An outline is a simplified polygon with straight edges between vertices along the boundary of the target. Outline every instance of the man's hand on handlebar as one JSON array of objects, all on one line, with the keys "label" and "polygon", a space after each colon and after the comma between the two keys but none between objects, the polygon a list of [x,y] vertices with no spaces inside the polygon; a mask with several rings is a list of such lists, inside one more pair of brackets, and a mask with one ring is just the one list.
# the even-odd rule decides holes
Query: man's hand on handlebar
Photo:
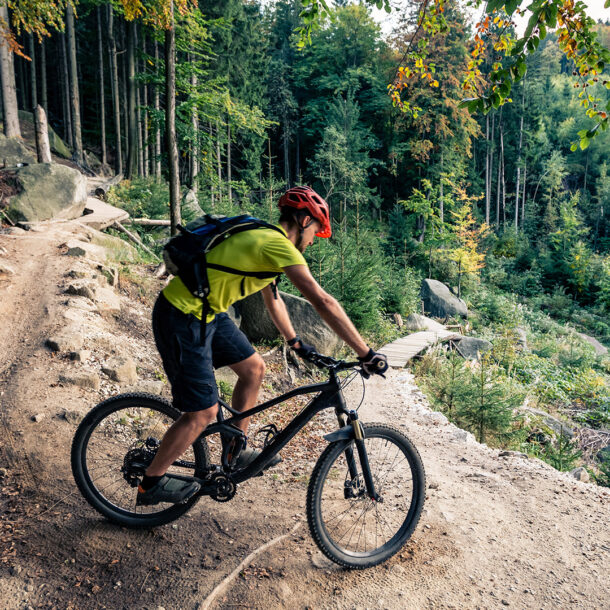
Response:
[{"label": "man's hand on handlebar", "polygon": [[297,335],[294,339],[288,341],[289,346],[295,351],[295,353],[305,360],[311,360],[311,358],[314,354],[317,355],[317,351],[315,347],[311,345],[304,343],[301,338]]},{"label": "man's hand on handlebar", "polygon": [[387,357],[384,354],[378,353],[371,349],[370,348],[367,355],[363,357],[359,357],[358,359],[361,364],[363,376],[367,377],[374,374],[383,375],[388,369]]}]

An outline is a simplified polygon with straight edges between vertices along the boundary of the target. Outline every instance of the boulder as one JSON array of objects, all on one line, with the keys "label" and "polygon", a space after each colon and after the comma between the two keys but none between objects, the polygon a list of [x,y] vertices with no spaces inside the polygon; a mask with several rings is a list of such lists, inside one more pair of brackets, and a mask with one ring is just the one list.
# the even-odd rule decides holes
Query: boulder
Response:
[{"label": "boulder", "polygon": [[119,314],[121,310],[121,301],[119,296],[109,287],[99,287],[96,291],[94,301],[96,303],[98,312],[105,316],[113,316]]},{"label": "boulder", "polygon": [[412,313],[405,319],[404,326],[407,330],[414,331],[437,331],[445,329],[444,325],[441,324],[432,319],[422,315],[414,313]]},{"label": "boulder", "polygon": [[8,209],[8,214],[16,221],[24,221],[33,222],[54,219],[72,219],[81,216],[87,199],[87,184],[85,176],[78,171],[63,165],[42,163],[26,166],[17,170],[17,181],[21,189],[20,193],[12,197]]},{"label": "boulder", "polygon": [[234,307],[236,306],[231,305],[227,311],[227,313],[232,321],[235,323],[238,328],[241,326],[241,313],[238,308]]},{"label": "boulder", "polygon": [[516,327],[513,331],[517,340],[517,346],[522,350],[527,350],[528,348],[527,339],[527,335],[526,330],[520,327]]},{"label": "boulder", "polygon": [[69,256],[78,257],[84,257],[98,261],[103,261],[107,257],[103,247],[77,239],[67,240],[66,244],[67,250],[65,254]]},{"label": "boulder", "polygon": [[68,372],[59,376],[59,382],[66,384],[75,385],[82,388],[88,389],[99,390],[100,388],[100,379],[98,374],[90,370],[82,370],[77,372]]},{"label": "boulder", "polygon": [[145,393],[149,394],[158,395],[162,394],[165,388],[168,387],[165,383],[159,380],[140,380],[134,385],[128,387],[124,389],[124,392],[129,393]]},{"label": "boulder", "polygon": [[68,422],[72,424],[79,424],[87,413],[85,410],[69,409],[65,409],[60,412],[60,417],[64,419]]},{"label": "boulder", "polygon": [[540,419],[541,423],[552,431],[556,436],[560,436],[562,434],[570,439],[574,437],[574,430],[564,422],[552,416],[547,412],[529,407],[522,407],[520,410],[525,413]]},{"label": "boulder", "polygon": [[480,356],[492,349],[492,345],[488,340],[472,337],[463,337],[463,338],[455,340],[457,351],[462,357],[468,360],[478,360]]},{"label": "boulder", "polygon": [[84,339],[81,333],[64,330],[64,331],[56,335],[49,337],[44,344],[53,351],[61,352],[68,351],[70,352],[79,350],[82,347]]},{"label": "boulder", "polygon": [[138,379],[135,362],[131,358],[123,356],[116,356],[105,363],[102,367],[102,371],[113,380],[120,383],[126,383],[133,385],[137,383]]},{"label": "boulder", "polygon": [[[319,352],[328,355],[336,355],[343,346],[343,342],[326,324],[319,316],[311,304],[303,298],[280,292],[285,303],[291,320],[296,331],[303,339],[307,343],[314,345]],[[263,301],[262,294],[258,292],[239,302],[238,308],[242,315],[241,329],[251,341],[272,341],[278,338],[279,334],[268,313]]]},{"label": "boulder", "polygon": [[603,345],[595,338],[590,336],[583,333],[577,333],[578,337],[579,336],[593,347],[596,355],[604,355],[608,353],[608,349]]},{"label": "boulder", "polygon": [[20,164],[32,164],[37,162],[36,154],[28,148],[17,138],[8,138],[4,135],[0,133],[0,163],[4,163],[7,168],[13,168]]},{"label": "boulder", "polygon": [[[52,127],[48,123],[48,130],[49,144],[52,151],[59,156],[67,159],[71,159],[72,155],[69,148],[57,134]],[[19,119],[21,123],[30,123],[32,126],[32,133],[33,135],[34,119],[32,113],[24,110],[19,110]],[[33,136],[31,142],[32,146],[36,146]],[[36,157],[34,154],[34,162],[36,162]]]},{"label": "boulder", "polygon": [[455,316],[468,317],[468,311],[465,302],[454,295],[446,285],[439,281],[430,279],[426,279],[422,281],[421,294],[425,313],[435,317],[443,319]]},{"label": "boulder", "polygon": [[78,296],[82,296],[90,299],[95,301],[95,297],[97,288],[96,284],[89,280],[75,280],[69,284],[65,291],[66,294]]},{"label": "boulder", "polygon": [[106,164],[103,164],[101,160],[91,151],[84,151],[84,155],[85,161],[86,166],[98,176],[106,176],[111,175],[112,171],[110,167]]},{"label": "boulder", "polygon": [[586,483],[590,481],[590,476],[587,470],[583,467],[578,467],[570,471],[570,475],[577,480]]},{"label": "boulder", "polygon": [[189,222],[205,214],[199,205],[197,194],[193,189],[189,189],[184,195],[181,206],[181,211],[186,221]]}]

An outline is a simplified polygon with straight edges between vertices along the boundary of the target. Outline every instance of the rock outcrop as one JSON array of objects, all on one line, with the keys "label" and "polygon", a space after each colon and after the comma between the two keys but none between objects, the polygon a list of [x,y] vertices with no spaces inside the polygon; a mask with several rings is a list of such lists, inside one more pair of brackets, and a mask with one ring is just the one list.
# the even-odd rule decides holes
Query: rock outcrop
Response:
[{"label": "rock outcrop", "polygon": [[488,340],[472,337],[464,337],[456,341],[456,348],[459,354],[464,358],[470,360],[478,360],[484,354],[492,349],[492,345]]},{"label": "rock outcrop", "polygon": [[[336,355],[344,344],[319,316],[311,304],[303,298],[280,292],[288,310],[291,320],[296,331],[303,339],[307,343],[314,345],[319,352],[329,355]],[[241,328],[251,341],[272,341],[279,337],[279,333],[272,321],[264,304],[262,296],[260,292],[248,297],[239,303],[237,308],[242,317]]]},{"label": "rock outcrop", "polygon": [[439,281],[430,279],[426,279],[422,281],[421,296],[424,307],[424,312],[434,317],[443,319],[458,316],[466,318],[468,315],[467,307],[464,301],[453,295],[447,286]]},{"label": "rock outcrop", "polygon": [[25,166],[17,170],[17,181],[20,192],[12,197],[8,209],[8,213],[14,221],[36,222],[53,219],[72,219],[81,216],[87,200],[87,185],[86,178],[78,171],[63,165],[45,163]]},{"label": "rock outcrop", "polygon": [[20,164],[32,164],[37,162],[36,155],[20,141],[16,138],[8,138],[4,135],[0,133],[0,162],[5,164],[5,168],[13,168]]},{"label": "rock outcrop", "polygon": [[445,329],[444,325],[441,324],[432,319],[422,315],[414,313],[411,313],[406,319],[404,323],[404,328],[411,331],[437,331]]}]

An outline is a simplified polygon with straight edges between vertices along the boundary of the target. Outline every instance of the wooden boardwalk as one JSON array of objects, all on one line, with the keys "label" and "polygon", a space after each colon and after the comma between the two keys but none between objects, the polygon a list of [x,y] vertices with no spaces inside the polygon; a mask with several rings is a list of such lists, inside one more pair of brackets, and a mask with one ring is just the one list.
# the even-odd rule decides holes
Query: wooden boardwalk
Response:
[{"label": "wooden boardwalk", "polygon": [[420,331],[401,338],[386,345],[377,351],[387,356],[389,365],[396,368],[403,368],[410,359],[426,350],[429,347],[439,342],[444,342],[448,340],[460,338],[461,334],[444,329],[443,330],[427,331]]}]

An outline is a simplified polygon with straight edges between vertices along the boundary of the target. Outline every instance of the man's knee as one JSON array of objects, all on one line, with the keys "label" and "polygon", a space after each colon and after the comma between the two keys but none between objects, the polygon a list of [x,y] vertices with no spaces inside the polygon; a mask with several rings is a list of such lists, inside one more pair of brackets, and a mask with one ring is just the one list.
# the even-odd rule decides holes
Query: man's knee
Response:
[{"label": "man's knee", "polygon": [[202,430],[215,420],[218,412],[218,403],[204,410],[193,412],[184,412],[181,416],[181,420],[190,424],[198,429]]},{"label": "man's knee", "polygon": [[240,380],[245,381],[254,381],[260,383],[264,377],[266,366],[264,361],[260,354],[256,353],[254,355],[232,367],[237,374]]}]

